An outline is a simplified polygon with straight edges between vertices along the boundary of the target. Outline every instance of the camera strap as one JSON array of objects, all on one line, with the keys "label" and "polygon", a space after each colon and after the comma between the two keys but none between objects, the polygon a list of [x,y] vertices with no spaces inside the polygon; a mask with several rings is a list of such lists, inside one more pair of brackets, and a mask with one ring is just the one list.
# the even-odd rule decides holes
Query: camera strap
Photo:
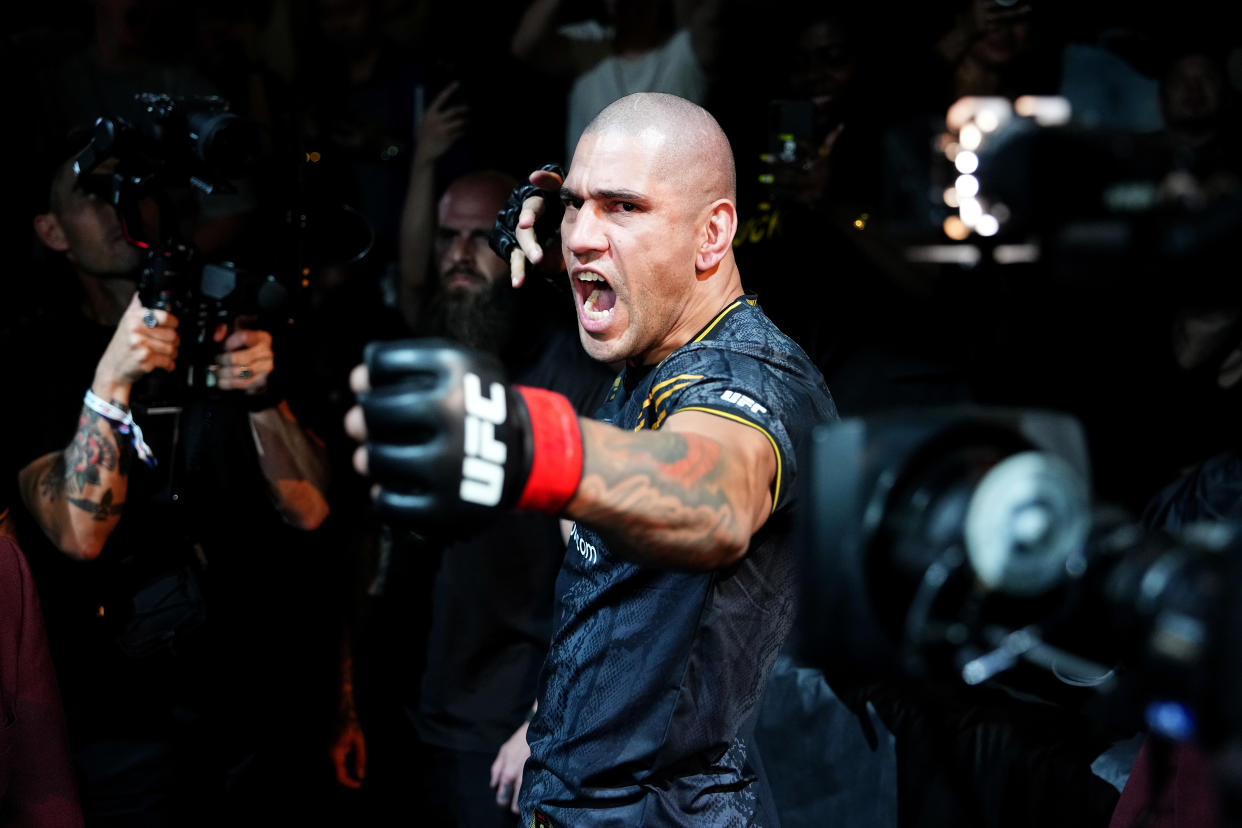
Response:
[{"label": "camera strap", "polygon": [[88,389],[82,402],[90,409],[111,422],[121,434],[128,435],[139,458],[149,467],[154,467],[157,461],[143,437],[141,428],[134,420],[131,411],[106,401]]}]

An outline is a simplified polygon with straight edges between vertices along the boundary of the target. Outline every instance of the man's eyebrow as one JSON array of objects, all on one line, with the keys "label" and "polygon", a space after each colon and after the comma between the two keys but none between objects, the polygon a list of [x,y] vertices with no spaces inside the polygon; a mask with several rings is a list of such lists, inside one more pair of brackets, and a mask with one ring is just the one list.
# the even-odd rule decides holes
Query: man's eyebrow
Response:
[{"label": "man's eyebrow", "polygon": [[611,200],[633,202],[642,202],[646,201],[646,196],[642,193],[634,191],[622,190],[603,190],[598,193],[598,197],[605,200]]},{"label": "man's eyebrow", "polygon": [[[622,190],[602,190],[593,194],[593,198],[604,200],[611,200],[637,202],[645,202],[648,197],[644,194],[636,191]],[[570,201],[581,200],[581,196],[568,187],[563,186],[560,191],[560,199]]]}]

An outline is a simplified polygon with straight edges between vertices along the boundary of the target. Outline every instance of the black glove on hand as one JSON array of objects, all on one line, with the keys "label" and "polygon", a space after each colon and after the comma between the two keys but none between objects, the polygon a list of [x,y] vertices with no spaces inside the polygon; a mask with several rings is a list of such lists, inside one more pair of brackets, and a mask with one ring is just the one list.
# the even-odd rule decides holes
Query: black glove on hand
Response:
[{"label": "black glove on hand", "polygon": [[576,416],[567,398],[554,392],[507,384],[498,361],[445,340],[427,339],[370,343],[365,352],[371,390],[358,397],[366,421],[369,474],[380,485],[375,507],[383,516],[419,522],[457,521],[482,511],[513,506],[551,513],[559,512],[575,492],[582,470],[582,440]]},{"label": "black glove on hand", "polygon": [[[525,201],[532,196],[544,196],[544,209],[534,223],[535,237],[543,247],[548,241],[558,234],[564,208],[556,195],[528,183],[514,189],[498,213],[489,237],[489,246],[505,262],[509,261],[512,250],[517,247],[516,228]],[[557,164],[544,164],[539,170],[554,172],[564,180],[565,171]]]}]

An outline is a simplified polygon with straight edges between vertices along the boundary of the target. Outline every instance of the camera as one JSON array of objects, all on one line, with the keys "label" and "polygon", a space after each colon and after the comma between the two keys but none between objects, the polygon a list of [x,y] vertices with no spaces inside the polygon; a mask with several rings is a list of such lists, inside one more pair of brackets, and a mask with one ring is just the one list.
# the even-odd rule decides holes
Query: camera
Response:
[{"label": "camera", "polygon": [[[1200,523],[1174,533],[1149,530],[1115,507],[1093,503],[1084,431],[1073,417],[1039,409],[954,408],[895,412],[816,427],[801,462],[803,594],[794,648],[800,658],[822,670],[830,685],[847,688],[887,682],[969,701],[973,694],[1003,689],[1014,705],[1033,704],[1087,715],[1112,733],[1143,731],[1169,741],[1192,740],[1216,756],[1236,756],[1242,741],[1242,536],[1230,523]],[[1241,817],[1242,773],[1225,761],[1218,786],[1234,821]]]},{"label": "camera", "polygon": [[181,347],[171,385],[185,393],[209,394],[216,384],[210,366],[215,362],[218,346],[212,336],[218,325],[230,325],[240,318],[259,325],[274,322],[290,303],[290,290],[272,273],[244,269],[232,261],[198,262],[193,249],[183,245],[175,247],[148,248],[137,288],[143,307],[165,310],[178,318],[181,337]]},{"label": "camera", "polygon": [[[245,266],[234,260],[209,261],[182,235],[181,222],[187,201],[232,190],[229,179],[244,175],[258,145],[254,126],[233,113],[224,99],[213,96],[177,97],[155,93],[136,94],[143,115],[133,121],[110,117],[97,119],[90,141],[73,160],[79,184],[116,207],[129,241],[145,251],[137,288],[143,306],[166,310],[178,318],[182,345],[175,375],[157,382],[156,395],[171,398],[217,394],[211,370],[218,346],[213,340],[216,327],[237,322],[266,327],[288,320],[292,305],[292,274],[284,279],[264,269]],[[139,204],[150,200],[158,206],[160,231],[147,229]],[[118,160],[114,171],[105,176],[95,172],[110,157]]]},{"label": "camera", "polygon": [[75,171],[80,177],[88,174],[108,157],[116,157],[131,168],[137,167],[135,185],[143,184],[145,176],[161,170],[161,178],[182,180],[204,192],[211,192],[230,175],[241,173],[252,157],[257,144],[257,134],[254,126],[233,113],[228,102],[217,96],[171,96],[161,93],[139,93],[134,96],[142,114],[132,122],[119,118],[97,118],[90,143],[75,160]]}]

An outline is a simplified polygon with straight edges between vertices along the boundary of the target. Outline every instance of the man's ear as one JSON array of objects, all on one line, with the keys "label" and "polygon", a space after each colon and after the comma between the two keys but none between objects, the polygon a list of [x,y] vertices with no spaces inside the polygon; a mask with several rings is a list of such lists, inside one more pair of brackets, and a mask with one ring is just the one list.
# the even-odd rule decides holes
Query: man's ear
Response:
[{"label": "man's ear", "polygon": [[55,214],[49,212],[36,215],[33,220],[33,224],[36,235],[45,246],[57,252],[64,252],[68,250],[69,245],[62,226]]},{"label": "man's ear", "polygon": [[721,199],[712,204],[707,219],[705,230],[696,257],[696,269],[700,272],[705,272],[716,267],[730,251],[738,227],[736,207],[731,200]]}]

